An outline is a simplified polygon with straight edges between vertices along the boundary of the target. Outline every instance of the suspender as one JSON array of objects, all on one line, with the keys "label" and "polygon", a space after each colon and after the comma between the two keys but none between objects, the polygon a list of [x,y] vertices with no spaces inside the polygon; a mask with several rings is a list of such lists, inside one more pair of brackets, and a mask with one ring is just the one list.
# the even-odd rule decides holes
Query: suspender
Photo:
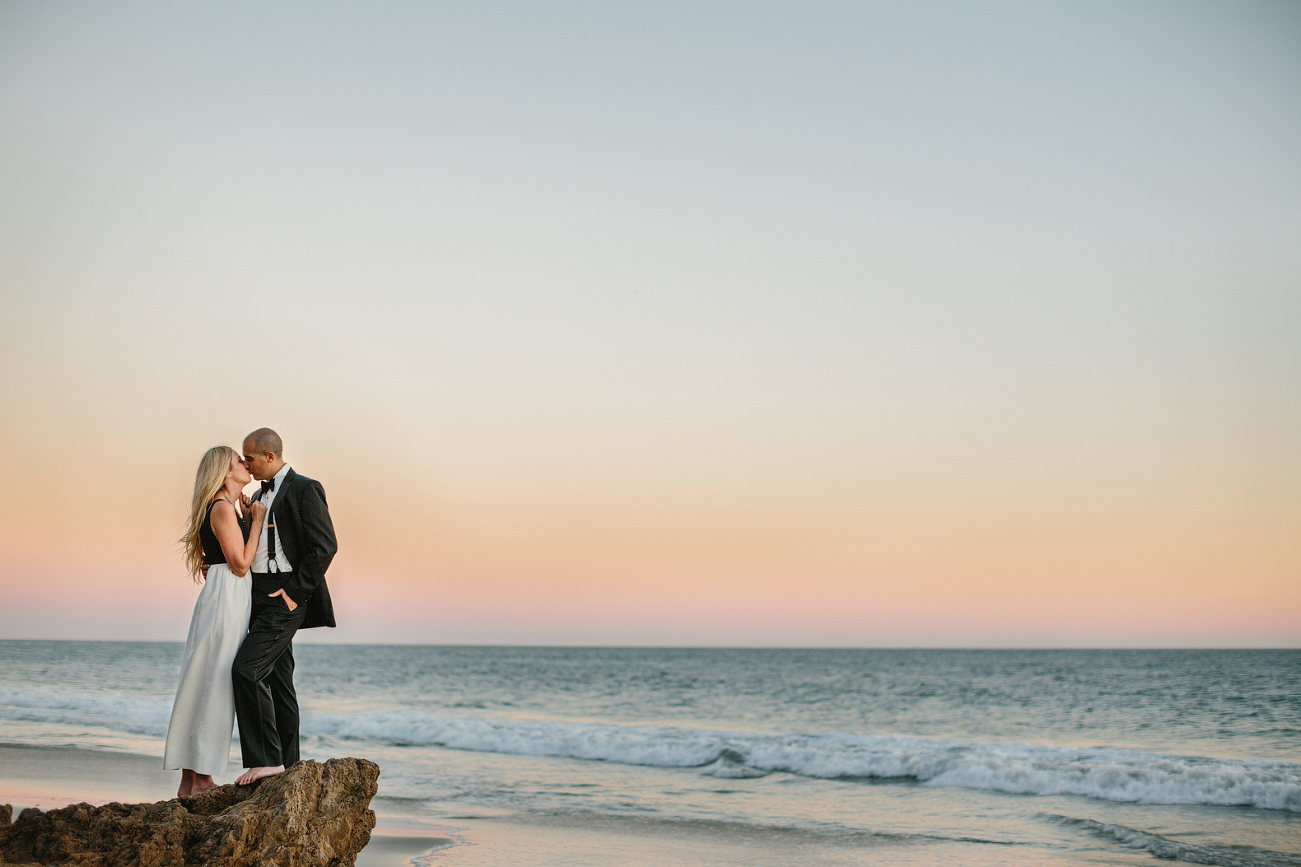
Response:
[{"label": "suspender", "polygon": [[276,556],[276,528],[272,513],[269,509],[267,514],[268,522],[266,529],[267,531],[267,569],[270,574],[272,572],[277,573],[281,571]]},{"label": "suspender", "polygon": [[279,573],[281,569],[277,559],[276,532],[275,520],[273,510],[274,502],[267,512],[266,522],[267,544],[267,573]]}]

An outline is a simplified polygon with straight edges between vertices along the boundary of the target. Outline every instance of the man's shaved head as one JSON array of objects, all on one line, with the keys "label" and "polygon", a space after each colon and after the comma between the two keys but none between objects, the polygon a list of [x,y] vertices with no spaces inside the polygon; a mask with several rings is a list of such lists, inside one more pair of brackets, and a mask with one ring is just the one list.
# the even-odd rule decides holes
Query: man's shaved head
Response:
[{"label": "man's shaved head", "polygon": [[263,427],[256,430],[246,436],[243,443],[246,454],[264,455],[271,452],[278,460],[282,457],[283,446],[281,438],[273,429]]}]

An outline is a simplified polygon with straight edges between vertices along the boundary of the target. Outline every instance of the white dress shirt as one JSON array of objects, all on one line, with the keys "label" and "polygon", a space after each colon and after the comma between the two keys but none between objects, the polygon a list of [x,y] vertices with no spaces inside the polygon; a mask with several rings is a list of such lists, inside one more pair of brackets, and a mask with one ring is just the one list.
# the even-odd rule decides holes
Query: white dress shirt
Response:
[{"label": "white dress shirt", "polygon": [[[260,502],[268,508],[268,514],[263,524],[251,568],[251,572],[268,573],[268,525],[270,521],[270,510],[284,483],[285,478],[290,470],[290,466],[286,463],[274,477],[274,488],[262,496]],[[277,532],[276,557],[275,562],[280,573],[292,572],[293,567],[285,555],[279,534]]]}]

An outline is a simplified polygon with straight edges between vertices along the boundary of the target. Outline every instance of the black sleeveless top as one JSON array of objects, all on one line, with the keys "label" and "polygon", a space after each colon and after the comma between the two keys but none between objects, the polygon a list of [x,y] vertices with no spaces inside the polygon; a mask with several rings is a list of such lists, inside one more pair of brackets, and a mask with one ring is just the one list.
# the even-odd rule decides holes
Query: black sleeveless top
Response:
[{"label": "black sleeveless top", "polygon": [[[199,536],[204,556],[204,562],[210,565],[227,563],[226,558],[211,526],[211,511],[217,501],[215,500],[207,506],[207,512],[199,532]],[[239,521],[245,542],[249,539],[251,527],[247,522]]]}]

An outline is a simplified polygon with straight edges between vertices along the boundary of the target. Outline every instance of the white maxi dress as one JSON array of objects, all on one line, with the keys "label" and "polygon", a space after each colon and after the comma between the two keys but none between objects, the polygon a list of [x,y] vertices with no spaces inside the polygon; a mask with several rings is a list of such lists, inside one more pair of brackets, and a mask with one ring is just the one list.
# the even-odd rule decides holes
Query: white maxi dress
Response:
[{"label": "white maxi dress", "polygon": [[201,775],[224,775],[229,757],[235,713],[231,669],[236,654],[247,632],[251,613],[251,576],[235,576],[226,563],[211,565],[194,609],[166,740],[164,766],[167,770],[190,769]]}]

